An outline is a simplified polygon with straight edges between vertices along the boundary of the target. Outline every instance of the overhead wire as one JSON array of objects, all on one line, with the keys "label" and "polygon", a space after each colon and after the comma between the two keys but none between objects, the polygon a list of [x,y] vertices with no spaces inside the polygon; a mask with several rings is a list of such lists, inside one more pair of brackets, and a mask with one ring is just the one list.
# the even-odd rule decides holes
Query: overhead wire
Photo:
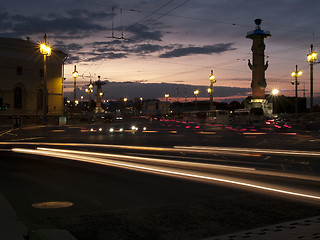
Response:
[{"label": "overhead wire", "polygon": [[[195,18],[195,17],[180,16],[171,14],[174,10],[180,7],[190,1],[191,0],[187,0],[178,5],[172,9],[164,13],[159,13],[157,12],[167,6],[175,0],[170,0],[163,5],[161,6],[157,9],[151,12],[140,10],[124,8],[121,8],[121,12],[123,9],[127,11],[142,12],[149,13],[148,15],[130,26],[134,26],[145,21],[149,18],[154,15],[158,15],[160,16],[154,19],[150,22],[148,22],[148,24],[152,24],[153,23],[159,19],[165,16],[169,16],[187,19],[195,20],[200,21],[213,22],[222,24],[226,24],[235,26],[246,27],[251,27],[249,26],[232,23],[221,21],[217,21],[210,19]],[[304,45],[302,46],[301,46],[285,49],[268,52],[267,53],[266,55],[271,55],[285,53],[291,52],[303,49],[306,46]],[[104,60],[102,60],[95,70],[96,71],[102,64]],[[273,30],[281,31],[281,29],[275,29]],[[176,63],[170,62],[172,64],[178,64],[180,63]],[[81,0],[79,1],[83,2],[87,1]],[[162,61],[156,61],[159,62],[164,62]],[[292,29],[289,31],[292,32]],[[235,62],[239,62],[237,61],[232,61]],[[190,64],[186,64],[184,65],[188,65]],[[222,68],[220,69],[224,69],[226,68]],[[104,4],[99,4],[102,5]],[[118,7],[113,7],[116,8]],[[156,60],[151,60],[154,61]]]}]

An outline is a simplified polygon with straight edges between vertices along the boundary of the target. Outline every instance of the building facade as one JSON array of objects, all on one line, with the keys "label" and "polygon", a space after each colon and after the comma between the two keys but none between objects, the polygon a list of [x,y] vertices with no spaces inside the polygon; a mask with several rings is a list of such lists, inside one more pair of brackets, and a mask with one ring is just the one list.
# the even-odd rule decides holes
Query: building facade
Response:
[{"label": "building facade", "polygon": [[[44,76],[44,58],[39,49],[39,45],[28,40],[4,38],[0,38],[0,70],[1,74],[0,85],[0,97],[2,100],[2,106],[7,109],[0,111],[0,124],[5,125],[12,125],[41,124],[45,122],[53,123],[58,121],[59,116],[63,115],[63,85],[64,79],[63,72],[63,68],[67,55],[61,51],[53,49],[51,55],[46,57],[46,76]],[[47,87],[48,107],[44,106],[45,89],[45,80]],[[44,120],[45,110],[47,113],[47,118]]]}]

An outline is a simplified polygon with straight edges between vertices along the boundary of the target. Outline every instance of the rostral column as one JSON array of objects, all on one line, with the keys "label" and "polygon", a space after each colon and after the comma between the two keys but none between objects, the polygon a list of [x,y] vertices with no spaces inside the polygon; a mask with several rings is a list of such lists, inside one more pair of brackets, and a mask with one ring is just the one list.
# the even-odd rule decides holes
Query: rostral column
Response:
[{"label": "rostral column", "polygon": [[249,67],[252,71],[252,80],[251,84],[252,94],[252,102],[262,102],[265,97],[265,89],[267,85],[265,77],[265,72],[268,67],[268,60],[265,64],[265,57],[264,52],[265,48],[264,39],[272,35],[269,33],[271,32],[262,30],[260,27],[262,20],[260,19],[255,19],[254,21],[257,26],[255,30],[247,33],[246,39],[247,38],[253,39],[253,44],[251,49],[253,54],[252,55],[252,61],[253,61],[252,65],[249,59],[248,62]]}]

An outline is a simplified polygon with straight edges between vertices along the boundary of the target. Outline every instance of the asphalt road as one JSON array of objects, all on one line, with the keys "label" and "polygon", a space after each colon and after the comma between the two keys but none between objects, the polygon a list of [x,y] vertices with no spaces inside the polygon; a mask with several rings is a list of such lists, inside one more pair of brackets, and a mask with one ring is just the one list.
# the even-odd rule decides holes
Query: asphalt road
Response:
[{"label": "asphalt road", "polygon": [[[23,129],[3,135],[0,165],[0,188],[2,193],[15,209],[18,215],[29,229],[50,228],[65,228],[79,239],[200,239],[217,235],[318,215],[320,214],[319,199],[293,195],[291,192],[312,196],[319,196],[319,171],[317,138],[308,133],[288,134],[281,132],[269,132],[265,134],[240,134],[235,130],[217,129],[214,134],[201,131],[173,132],[176,130],[162,128],[152,132],[111,134],[99,131],[98,125],[91,132],[91,128],[84,127]],[[5,151],[12,148],[31,149],[31,153]],[[43,208],[39,208],[39,203],[54,203],[57,208],[47,205]],[[44,150],[36,150],[32,142],[36,142]],[[274,191],[269,188],[290,192],[290,194]],[[258,152],[268,146],[269,152]],[[203,146],[212,147],[199,152]],[[77,146],[65,143],[84,143]],[[278,153],[277,149],[290,150]],[[268,189],[257,188],[257,186],[269,187]],[[61,153],[61,149],[71,151]],[[222,150],[222,146],[230,148]],[[64,202],[68,207],[63,207]]]}]

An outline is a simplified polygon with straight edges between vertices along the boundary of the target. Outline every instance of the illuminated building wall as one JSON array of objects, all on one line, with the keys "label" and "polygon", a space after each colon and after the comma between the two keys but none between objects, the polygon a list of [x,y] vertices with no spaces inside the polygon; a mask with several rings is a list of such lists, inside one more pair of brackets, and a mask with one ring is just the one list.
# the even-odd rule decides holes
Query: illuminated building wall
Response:
[{"label": "illuminated building wall", "polygon": [[[0,98],[2,98],[3,105],[7,106],[7,110],[0,111],[0,124],[12,124],[15,118],[21,118],[22,124],[35,123],[41,123],[43,119],[44,109],[43,95],[44,91],[44,71],[43,56],[39,51],[39,45],[27,40],[4,38],[0,38],[0,70],[1,74],[0,89]],[[47,57],[47,76],[48,102],[48,116],[50,121],[63,114],[63,63],[66,58],[66,54],[58,50],[53,50],[52,55]]]}]

